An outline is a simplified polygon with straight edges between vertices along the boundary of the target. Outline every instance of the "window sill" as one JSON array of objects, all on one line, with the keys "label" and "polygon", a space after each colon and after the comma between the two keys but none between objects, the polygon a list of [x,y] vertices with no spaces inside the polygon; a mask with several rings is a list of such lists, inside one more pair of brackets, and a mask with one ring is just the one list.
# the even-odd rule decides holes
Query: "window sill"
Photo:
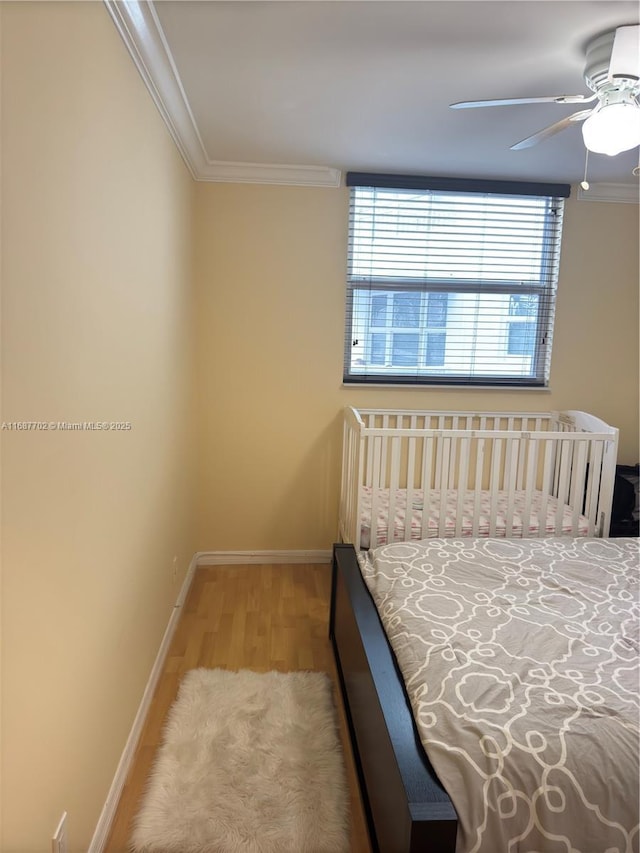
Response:
[{"label": "window sill", "polygon": [[411,391],[427,391],[452,390],[460,392],[488,391],[505,392],[551,393],[551,387],[531,386],[465,385],[448,385],[440,384],[436,385],[418,384],[373,382],[369,383],[357,382],[352,383],[342,382],[340,388],[352,390],[356,389],[361,390],[382,389],[387,388],[396,390],[401,389]]}]

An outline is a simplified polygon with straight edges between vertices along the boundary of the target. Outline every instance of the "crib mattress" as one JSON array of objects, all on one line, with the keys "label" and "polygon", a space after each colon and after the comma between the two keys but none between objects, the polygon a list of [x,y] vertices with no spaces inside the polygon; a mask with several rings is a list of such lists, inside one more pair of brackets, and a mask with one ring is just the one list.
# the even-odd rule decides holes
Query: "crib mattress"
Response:
[{"label": "crib mattress", "polygon": [[[406,537],[415,540],[445,536],[449,538],[456,536],[456,524],[458,492],[452,489],[447,491],[445,502],[445,534],[439,534],[441,490],[430,490],[429,495],[429,517],[426,535],[422,533],[424,495],[421,490],[414,490],[410,511],[411,537]],[[546,509],[542,520],[543,493],[536,491],[532,493],[529,520],[525,530],[523,524],[526,496],[525,491],[515,491],[513,519],[510,537],[517,538],[536,537],[547,534],[561,534],[556,528],[558,500],[548,495]],[[463,497],[463,516],[460,537],[488,537],[490,533],[491,509],[491,494],[488,490],[479,492],[479,512],[477,533],[473,532],[473,519],[477,492],[468,490]],[[387,544],[388,538],[390,495],[390,489],[379,489],[377,509],[377,545]],[[405,528],[407,513],[407,489],[397,489],[395,493],[393,541],[405,541]],[[372,503],[372,488],[366,486],[362,488],[361,507],[361,548],[369,548],[371,540],[370,534]],[[495,537],[505,537],[507,528],[508,502],[508,492],[500,490],[497,494],[496,521],[495,530],[491,535]],[[588,536],[588,520],[584,515],[579,515],[577,533],[573,532],[573,508],[565,504],[562,509],[562,534]]]}]

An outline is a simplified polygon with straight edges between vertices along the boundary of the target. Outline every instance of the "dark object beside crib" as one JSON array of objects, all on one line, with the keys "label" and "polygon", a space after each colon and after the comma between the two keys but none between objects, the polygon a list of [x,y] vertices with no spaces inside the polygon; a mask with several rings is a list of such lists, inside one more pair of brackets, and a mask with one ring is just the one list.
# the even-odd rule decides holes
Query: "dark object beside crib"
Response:
[{"label": "dark object beside crib", "polygon": [[636,537],[640,535],[640,465],[636,464],[635,466],[628,466],[620,465],[616,466],[611,519],[610,536],[615,537],[631,536]]},{"label": "dark object beside crib", "polygon": [[403,684],[374,603],[362,577],[353,545],[336,544],[333,551],[333,576],[330,621],[330,637],[332,642],[374,850],[380,853],[455,853],[457,816],[451,801],[439,781],[421,745]]}]

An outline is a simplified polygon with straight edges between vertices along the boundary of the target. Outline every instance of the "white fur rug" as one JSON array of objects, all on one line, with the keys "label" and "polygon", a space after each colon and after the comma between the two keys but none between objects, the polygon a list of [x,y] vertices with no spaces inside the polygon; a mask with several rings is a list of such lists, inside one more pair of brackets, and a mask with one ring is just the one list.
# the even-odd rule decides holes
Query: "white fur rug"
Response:
[{"label": "white fur rug", "polygon": [[329,677],[323,673],[305,672],[260,674],[245,670],[238,672],[198,669],[186,672],[176,700],[170,711],[162,742],[137,820],[131,845],[140,853],[347,853],[349,844],[346,782]]}]

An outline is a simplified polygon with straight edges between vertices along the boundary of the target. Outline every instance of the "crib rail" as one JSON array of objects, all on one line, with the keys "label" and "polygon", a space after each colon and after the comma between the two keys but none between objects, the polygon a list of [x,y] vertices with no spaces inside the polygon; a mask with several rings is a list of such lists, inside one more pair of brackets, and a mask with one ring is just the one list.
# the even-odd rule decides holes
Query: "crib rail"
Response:
[{"label": "crib rail", "polygon": [[[435,535],[497,535],[512,536],[550,535],[547,519],[550,509],[554,512],[553,534],[604,536],[608,535],[619,431],[591,415],[575,411],[559,413],[431,412],[345,409],[340,524],[341,537],[359,548],[365,495],[370,523],[368,546]],[[422,507],[417,530],[413,509]],[[531,523],[535,513],[538,526],[532,533]],[[499,510],[504,527],[497,529]]]}]

